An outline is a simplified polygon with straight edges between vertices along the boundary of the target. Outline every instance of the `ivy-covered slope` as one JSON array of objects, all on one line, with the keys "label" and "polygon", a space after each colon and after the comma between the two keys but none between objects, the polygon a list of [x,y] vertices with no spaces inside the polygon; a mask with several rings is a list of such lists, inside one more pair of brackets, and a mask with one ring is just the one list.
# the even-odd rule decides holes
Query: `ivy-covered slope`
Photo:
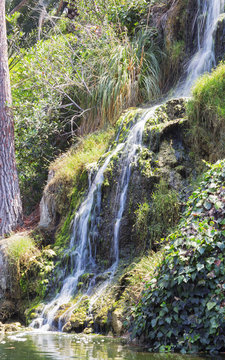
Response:
[{"label": "ivy-covered slope", "polygon": [[136,309],[136,316],[134,332],[134,336],[141,338],[147,343],[152,351],[178,351],[185,352],[208,351],[225,351],[225,258],[224,254],[225,240],[225,159],[211,166],[210,170],[205,174],[198,188],[194,191],[187,204],[185,212],[176,232],[169,236],[168,240],[170,244],[166,251],[164,260],[158,269],[158,273],[154,279],[146,284],[146,288],[142,298]]}]

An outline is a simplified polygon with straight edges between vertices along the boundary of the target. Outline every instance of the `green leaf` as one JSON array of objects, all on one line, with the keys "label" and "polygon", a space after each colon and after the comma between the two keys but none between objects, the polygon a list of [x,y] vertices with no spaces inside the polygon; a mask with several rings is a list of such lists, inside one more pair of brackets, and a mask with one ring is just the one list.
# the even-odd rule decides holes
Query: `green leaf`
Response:
[{"label": "green leaf", "polygon": [[217,305],[216,302],[213,302],[211,301],[207,303],[207,309],[210,311],[212,309]]},{"label": "green leaf", "polygon": [[212,203],[211,203],[207,201],[205,201],[203,205],[206,210],[210,210],[212,207]]},{"label": "green leaf", "polygon": [[221,201],[217,201],[215,204],[216,211],[217,210],[218,210],[222,208],[223,207],[223,203]]},{"label": "green leaf", "polygon": [[170,317],[166,317],[165,320],[168,324],[171,324],[172,318]]},{"label": "green leaf", "polygon": [[200,270],[204,269],[204,264],[197,264],[197,271],[202,271]]},{"label": "green leaf", "polygon": [[154,327],[156,326],[157,320],[158,319],[153,319],[151,322],[151,326]]}]

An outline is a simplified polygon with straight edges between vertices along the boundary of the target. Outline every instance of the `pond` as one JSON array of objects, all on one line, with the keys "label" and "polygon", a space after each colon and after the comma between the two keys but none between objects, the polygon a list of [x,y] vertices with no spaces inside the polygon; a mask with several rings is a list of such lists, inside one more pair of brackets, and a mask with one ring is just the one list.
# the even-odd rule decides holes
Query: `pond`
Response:
[{"label": "pond", "polygon": [[71,335],[59,333],[54,333],[26,332],[24,333],[17,333],[0,337],[0,360],[45,360],[49,359],[56,360],[68,360],[72,359],[89,360],[202,360],[206,359],[225,360],[225,356],[202,357],[193,355],[189,356],[172,354],[152,354],[141,350],[135,347],[130,347],[124,343],[124,341],[120,339],[114,339],[97,336],[85,336]]}]

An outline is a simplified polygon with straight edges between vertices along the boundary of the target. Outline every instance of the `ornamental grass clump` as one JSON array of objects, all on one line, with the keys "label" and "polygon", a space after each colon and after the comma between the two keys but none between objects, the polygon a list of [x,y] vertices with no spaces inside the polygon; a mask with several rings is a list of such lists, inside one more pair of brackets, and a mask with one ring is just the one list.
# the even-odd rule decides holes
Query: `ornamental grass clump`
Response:
[{"label": "ornamental grass clump", "polygon": [[210,161],[215,161],[224,158],[225,154],[224,141],[225,143],[225,99],[224,95],[225,91],[225,64],[221,63],[220,65],[209,74],[209,73],[204,74],[196,83],[193,89],[193,98],[188,103],[187,109],[190,122],[190,131],[192,140],[195,150],[199,153],[208,154]]},{"label": "ornamental grass clump", "polygon": [[22,269],[23,268],[29,267],[31,265],[32,261],[35,257],[36,256],[40,254],[40,252],[36,246],[35,245],[34,241],[29,235],[25,234],[23,235],[14,235],[9,238],[7,248],[7,252],[9,264],[11,267],[11,272],[15,271],[15,276],[20,277]]},{"label": "ornamental grass clump", "polygon": [[136,308],[136,314],[134,330],[134,336],[144,338],[151,351],[155,351],[206,352],[225,351],[225,258],[224,254],[225,248],[225,161],[223,160],[211,166],[210,170],[206,173],[198,189],[194,191],[187,204],[186,210],[177,230],[167,238],[170,243],[166,251],[164,259],[158,268],[156,277],[147,283],[141,299]]}]

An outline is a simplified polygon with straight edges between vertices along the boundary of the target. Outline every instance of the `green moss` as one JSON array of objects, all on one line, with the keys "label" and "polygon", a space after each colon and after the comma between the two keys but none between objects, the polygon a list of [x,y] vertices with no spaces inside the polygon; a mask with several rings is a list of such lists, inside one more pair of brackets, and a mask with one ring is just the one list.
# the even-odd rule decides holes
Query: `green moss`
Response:
[{"label": "green moss", "polygon": [[116,129],[117,129],[116,133],[120,132],[118,143],[123,143],[125,140],[128,134],[131,127],[136,123],[142,112],[142,110],[135,108],[131,108],[124,114],[126,115],[121,116],[116,125]]},{"label": "green moss", "polygon": [[32,301],[35,297],[38,302],[42,300],[46,294],[47,290],[49,289],[50,279],[52,275],[55,265],[54,260],[57,254],[53,250],[48,247],[37,254],[31,258],[30,257],[30,262],[26,263],[21,269],[19,282],[22,295],[23,298]]},{"label": "green moss", "polygon": [[73,303],[75,304],[75,307],[70,318],[70,322],[71,324],[72,330],[80,332],[83,331],[86,326],[88,315],[89,305],[90,307],[89,300],[89,299],[86,295],[78,300],[78,298],[74,299]]},{"label": "green moss", "polygon": [[160,133],[164,127],[164,124],[169,122],[169,116],[167,112],[167,106],[165,105],[163,105],[156,109],[156,110],[153,117],[150,117],[147,121],[145,125],[145,127],[143,135],[143,139],[144,143],[148,143],[149,141],[149,137],[151,140],[153,136],[154,137],[156,138]]},{"label": "green moss", "polygon": [[[149,219],[150,211],[150,206],[147,202],[143,202],[145,203],[139,204],[138,208],[135,212],[136,220],[134,226],[134,228],[139,237],[143,244],[143,240],[146,243],[148,235],[149,235],[149,223],[150,217]],[[145,246],[142,247],[145,248]]]},{"label": "green moss", "polygon": [[161,238],[167,236],[178,222],[180,217],[180,207],[179,200],[177,192],[169,187],[165,180],[161,179],[159,184],[156,186],[155,190],[152,195],[152,199],[150,215],[150,225],[149,229],[150,237],[150,247],[155,246],[161,242]]},{"label": "green moss", "polygon": [[156,174],[157,168],[154,166],[156,166],[156,162],[154,159],[154,153],[149,150],[146,148],[142,148],[139,154],[138,161],[138,166],[139,170],[144,177],[149,178]]},{"label": "green moss", "polygon": [[[81,178],[80,177],[81,181],[80,187],[76,187],[74,186],[71,197],[70,198],[70,205],[68,213],[66,217],[61,220],[61,224],[62,224],[57,231],[55,238],[55,245],[59,250],[60,248],[60,252],[65,248],[67,247],[70,240],[71,232],[71,223],[74,217],[75,212],[78,208],[82,201],[87,188],[87,173],[85,172]],[[83,180],[86,179],[86,181]]]},{"label": "green moss", "polygon": [[182,40],[178,41],[176,41],[171,44],[170,53],[171,60],[174,67],[177,67],[180,62],[181,62],[184,57],[185,53],[185,42]]},{"label": "green moss", "polygon": [[39,312],[40,313],[44,306],[44,305],[38,297],[36,297],[33,301],[25,302],[24,301],[22,306],[23,308],[24,309],[21,309],[23,314],[24,313],[26,325],[29,325],[32,320],[37,318]]},{"label": "green moss", "polygon": [[145,286],[146,281],[150,281],[154,277],[156,272],[157,266],[161,263],[164,256],[164,250],[156,252],[150,251],[148,254],[136,259],[127,267],[122,272],[117,280],[117,282],[115,285],[114,291],[111,295],[111,308],[107,307],[109,312],[119,309],[121,315],[121,319],[123,323],[123,332],[130,329],[132,325],[133,317],[134,306],[140,298],[140,296]]}]

